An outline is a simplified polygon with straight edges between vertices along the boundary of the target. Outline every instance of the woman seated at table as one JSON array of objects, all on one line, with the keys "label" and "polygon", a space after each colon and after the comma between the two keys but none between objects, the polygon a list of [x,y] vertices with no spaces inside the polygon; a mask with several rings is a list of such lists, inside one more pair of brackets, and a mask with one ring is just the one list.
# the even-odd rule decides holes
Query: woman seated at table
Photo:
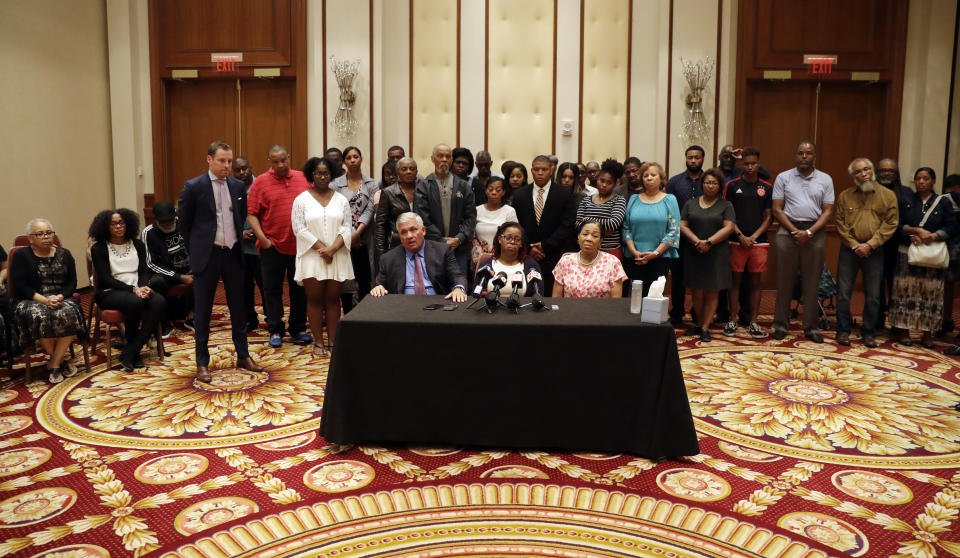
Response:
[{"label": "woman seated at table", "polygon": [[561,257],[553,272],[555,279],[552,297],[584,298],[621,297],[623,283],[627,276],[619,259],[615,256],[600,250],[604,233],[599,223],[586,219],[579,228],[577,238],[580,248],[580,252],[566,253]]},{"label": "woman seated at table", "polygon": [[29,246],[17,250],[11,259],[10,266],[11,272],[12,296],[15,303],[13,314],[19,348],[36,341],[50,357],[48,365],[50,383],[56,384],[75,374],[77,370],[64,358],[71,343],[77,337],[86,338],[87,334],[82,311],[79,304],[73,297],[77,282],[75,263],[70,251],[54,244],[54,231],[50,222],[44,219],[34,219],[28,223]]},{"label": "woman seated at table", "polygon": [[163,315],[166,303],[165,298],[152,288],[150,273],[146,263],[146,247],[138,238],[139,220],[137,214],[126,208],[100,211],[91,224],[89,234],[97,241],[91,248],[91,255],[96,277],[95,300],[100,309],[119,310],[123,316],[127,342],[121,356],[121,364],[126,371],[144,367],[139,351],[157,329],[157,324]]},{"label": "woman seated at table", "polygon": [[[533,296],[536,291],[537,280],[528,281],[529,274],[533,272],[539,277],[542,272],[537,261],[528,256],[528,249],[524,240],[524,230],[519,223],[510,221],[502,224],[497,228],[492,240],[493,256],[481,260],[478,264],[478,270],[474,283],[478,284],[486,278],[482,275],[485,271],[489,273],[488,277],[494,276],[501,272],[505,273],[508,279],[507,287],[503,291],[504,296],[514,292],[509,283],[517,272],[521,272],[523,276],[523,282],[520,291],[522,296]],[[542,288],[542,279],[538,279],[541,290]]]}]

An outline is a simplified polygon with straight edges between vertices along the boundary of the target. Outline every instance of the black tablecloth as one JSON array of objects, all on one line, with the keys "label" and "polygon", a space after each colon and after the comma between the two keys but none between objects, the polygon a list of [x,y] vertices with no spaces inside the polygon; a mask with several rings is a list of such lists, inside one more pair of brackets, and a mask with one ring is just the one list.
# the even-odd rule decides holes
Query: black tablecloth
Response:
[{"label": "black tablecloth", "polygon": [[423,310],[426,303],[443,302],[440,296],[391,295],[380,298],[368,297],[340,321],[327,382],[321,427],[322,436],[331,443],[396,443],[574,450],[632,454],[653,458],[698,454],[699,449],[683,380],[673,327],[641,323],[638,315],[629,314],[627,299],[547,299],[560,307],[558,311],[533,312],[529,307],[516,314],[502,309],[494,315],[465,309],[466,303],[455,311]]}]

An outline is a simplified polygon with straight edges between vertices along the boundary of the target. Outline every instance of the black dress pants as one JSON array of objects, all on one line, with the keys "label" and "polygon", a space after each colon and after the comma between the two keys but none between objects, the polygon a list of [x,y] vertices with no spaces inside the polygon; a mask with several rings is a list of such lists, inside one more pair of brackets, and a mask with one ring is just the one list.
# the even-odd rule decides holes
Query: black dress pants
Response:
[{"label": "black dress pants", "polygon": [[123,353],[137,355],[142,347],[146,344],[150,336],[156,332],[158,324],[163,317],[166,307],[166,300],[163,296],[159,287],[163,287],[162,280],[154,277],[148,285],[154,291],[148,299],[142,299],[131,291],[113,289],[97,293],[96,301],[99,308],[120,311],[123,317],[127,344]]},{"label": "black dress pants", "polygon": [[284,332],[283,282],[285,277],[288,284],[290,303],[287,331],[292,335],[306,331],[306,297],[304,289],[294,281],[295,269],[295,255],[280,254],[275,248],[262,249],[260,258],[264,298],[264,308],[267,318],[268,330],[271,335],[276,334],[283,336]]},{"label": "black dress pants", "polygon": [[255,326],[259,324],[259,316],[255,307],[255,288],[259,288],[261,296],[261,301],[265,300],[261,270],[260,257],[257,255],[243,253],[244,269],[244,304],[246,319],[248,325],[248,332],[251,328],[249,326]]}]

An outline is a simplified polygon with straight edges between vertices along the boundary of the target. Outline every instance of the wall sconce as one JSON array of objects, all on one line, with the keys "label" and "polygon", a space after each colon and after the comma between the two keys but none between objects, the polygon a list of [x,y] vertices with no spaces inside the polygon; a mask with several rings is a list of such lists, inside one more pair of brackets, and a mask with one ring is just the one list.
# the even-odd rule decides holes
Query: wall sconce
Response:
[{"label": "wall sconce", "polygon": [[330,55],[331,69],[336,79],[339,89],[339,105],[331,124],[337,132],[339,138],[344,139],[350,138],[355,134],[359,127],[354,115],[353,108],[356,101],[356,94],[353,90],[353,82],[358,73],[360,62],[359,58],[352,61],[337,61],[335,57]]},{"label": "wall sconce", "polygon": [[702,108],[703,99],[702,93],[714,70],[714,60],[708,57],[703,61],[692,62],[681,59],[682,71],[691,91],[686,97],[685,101],[688,108],[688,117],[682,124],[680,137],[685,140],[687,145],[706,143],[710,135],[710,127],[706,120]]}]

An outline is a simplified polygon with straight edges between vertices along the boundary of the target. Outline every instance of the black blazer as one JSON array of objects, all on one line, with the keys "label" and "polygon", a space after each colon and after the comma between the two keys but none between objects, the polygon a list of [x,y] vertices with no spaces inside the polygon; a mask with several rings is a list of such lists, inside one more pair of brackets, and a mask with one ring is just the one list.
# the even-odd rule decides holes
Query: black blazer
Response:
[{"label": "black blazer", "polygon": [[[929,218],[924,224],[923,229],[932,232],[944,231],[947,236],[943,239],[956,238],[960,232],[960,222],[949,194],[941,198],[933,210]],[[901,233],[900,240],[901,244],[910,244],[909,235],[902,234],[905,226],[917,227],[923,218],[923,202],[917,193],[911,191],[911,195],[906,195],[900,199],[899,210],[900,219],[898,229]],[[938,195],[934,194],[930,201],[936,200]]]},{"label": "black blazer", "polygon": [[469,245],[474,236],[477,218],[476,207],[472,189],[467,182],[452,174],[453,180],[449,227],[448,234],[444,235],[439,223],[442,218],[442,205],[438,183],[434,174],[430,174],[416,185],[414,209],[422,218],[427,231],[426,238],[433,240],[442,240],[445,236],[456,237],[460,243],[460,249],[469,249]]},{"label": "black blazer", "polygon": [[399,235],[396,229],[396,220],[402,213],[414,211],[397,183],[382,190],[375,220],[376,225],[375,234],[375,253],[378,258],[391,249],[400,244]]},{"label": "black blazer", "polygon": [[[456,285],[461,285],[466,290],[467,282],[456,259],[454,252],[446,242],[440,241],[424,240],[424,255],[426,262],[427,274],[437,294],[445,295],[451,292]],[[391,294],[404,294],[406,279],[406,249],[402,246],[398,246],[385,253],[380,259],[380,265],[376,280],[376,285],[382,285]]]},{"label": "black blazer", "polygon": [[[42,288],[37,266],[38,259],[30,247],[26,246],[17,249],[12,256],[10,263],[10,281],[14,290],[10,294],[14,301],[25,300],[32,300],[34,295]],[[69,250],[61,247],[56,247],[57,251],[62,252],[67,273],[60,292],[65,298],[70,298],[76,289],[77,281],[75,262]]]},{"label": "black blazer", "polygon": [[574,227],[577,205],[572,189],[553,182],[546,197],[540,223],[537,225],[534,202],[536,185],[532,184],[518,189],[513,196],[513,205],[528,242],[533,243],[541,242],[548,261],[556,262],[564,253],[575,249]]},{"label": "black blazer", "polygon": [[[186,242],[190,256],[192,270],[197,274],[206,269],[214,243],[217,228],[215,199],[209,174],[205,173],[186,182],[178,200],[178,224]],[[242,229],[247,216],[247,197],[245,184],[229,175],[226,180],[232,203],[233,218],[237,241],[233,248],[239,257],[242,247]]]},{"label": "black blazer", "polygon": [[[100,296],[105,291],[110,289],[123,290],[132,292],[133,287],[114,278],[111,271],[107,242],[97,242],[91,248],[91,258],[96,274],[96,296]],[[133,243],[138,255],[138,287],[147,285],[152,276],[146,263],[146,246],[138,239],[134,239]]]}]

